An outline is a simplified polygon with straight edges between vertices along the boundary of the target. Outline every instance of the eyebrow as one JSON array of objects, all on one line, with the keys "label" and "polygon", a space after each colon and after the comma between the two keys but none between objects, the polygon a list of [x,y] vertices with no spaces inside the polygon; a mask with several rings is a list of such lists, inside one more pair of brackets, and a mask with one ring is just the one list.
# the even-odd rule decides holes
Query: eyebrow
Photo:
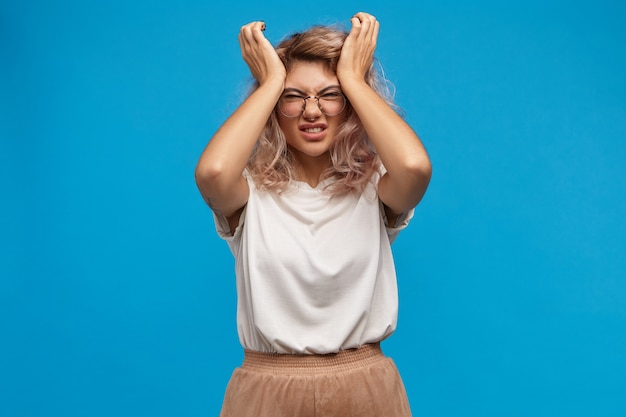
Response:
[{"label": "eyebrow", "polygon": [[[303,91],[296,88],[286,88],[283,90],[283,94],[288,93],[298,93],[302,95],[306,95],[307,93]],[[332,85],[327,87],[326,87],[318,91],[317,94],[323,94],[323,93],[328,91],[329,90],[337,89],[341,90],[339,85]]]}]

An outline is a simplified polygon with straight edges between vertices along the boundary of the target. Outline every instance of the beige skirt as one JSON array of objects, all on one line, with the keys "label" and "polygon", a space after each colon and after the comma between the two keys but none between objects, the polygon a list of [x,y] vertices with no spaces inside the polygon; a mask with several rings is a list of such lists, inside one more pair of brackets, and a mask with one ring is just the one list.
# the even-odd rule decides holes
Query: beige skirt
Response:
[{"label": "beige skirt", "polygon": [[370,344],[359,348],[326,355],[292,355],[260,353],[246,350],[243,365],[235,370],[228,385],[220,417],[410,417],[411,414],[405,389],[393,360],[383,355],[379,344]]}]

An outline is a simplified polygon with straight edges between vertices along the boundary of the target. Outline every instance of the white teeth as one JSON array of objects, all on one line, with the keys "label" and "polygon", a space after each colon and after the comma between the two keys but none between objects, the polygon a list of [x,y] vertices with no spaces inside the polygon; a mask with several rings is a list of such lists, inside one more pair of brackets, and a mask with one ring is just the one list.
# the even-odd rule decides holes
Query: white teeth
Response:
[{"label": "white teeth", "polygon": [[304,129],[305,132],[310,133],[317,133],[322,131],[323,129],[321,127],[317,127],[315,128],[310,128]]}]

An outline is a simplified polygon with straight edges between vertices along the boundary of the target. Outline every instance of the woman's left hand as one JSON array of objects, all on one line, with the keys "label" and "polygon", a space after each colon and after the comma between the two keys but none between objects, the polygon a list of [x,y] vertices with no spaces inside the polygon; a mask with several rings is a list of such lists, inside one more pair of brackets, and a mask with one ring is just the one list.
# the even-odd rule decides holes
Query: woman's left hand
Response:
[{"label": "woman's left hand", "polygon": [[337,76],[340,82],[343,80],[352,79],[360,81],[364,80],[372,65],[379,29],[379,23],[373,15],[363,12],[359,12],[351,18],[352,27],[348,36],[344,42],[337,66]]}]

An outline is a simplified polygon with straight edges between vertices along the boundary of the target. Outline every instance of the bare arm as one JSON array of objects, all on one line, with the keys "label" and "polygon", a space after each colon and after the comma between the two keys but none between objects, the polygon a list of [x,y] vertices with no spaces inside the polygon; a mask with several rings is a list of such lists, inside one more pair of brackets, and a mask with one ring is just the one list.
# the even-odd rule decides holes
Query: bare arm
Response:
[{"label": "bare arm", "polygon": [[352,29],[344,44],[337,69],[337,75],[343,90],[360,119],[370,139],[378,152],[387,172],[379,182],[378,191],[379,198],[390,210],[392,215],[405,212],[416,206],[424,195],[431,176],[431,164],[425,148],[413,130],[365,81],[365,76],[372,64],[379,28],[379,24],[374,17],[366,13],[360,12],[351,19]]},{"label": "bare arm", "polygon": [[247,202],[249,191],[247,183],[242,175],[259,135],[264,127],[284,87],[285,68],[273,47],[263,34],[264,22],[252,22],[242,27],[239,36],[239,41],[243,57],[260,86],[241,105],[226,121],[213,136],[200,157],[195,172],[196,183],[207,204],[215,211],[230,219],[238,215]]}]

